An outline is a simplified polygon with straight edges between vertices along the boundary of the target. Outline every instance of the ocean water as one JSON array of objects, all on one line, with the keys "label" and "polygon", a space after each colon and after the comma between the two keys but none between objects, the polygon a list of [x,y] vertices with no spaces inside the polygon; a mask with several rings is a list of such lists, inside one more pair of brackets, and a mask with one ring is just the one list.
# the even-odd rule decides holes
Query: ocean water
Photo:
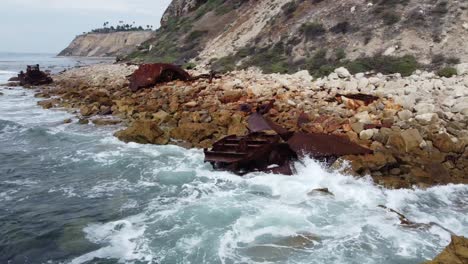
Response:
[{"label": "ocean water", "polygon": [[[406,263],[420,263],[437,255],[450,241],[450,233],[437,226],[426,228],[409,228],[400,226],[396,215],[377,206],[384,205],[399,211],[415,222],[424,223],[435,222],[459,235],[468,236],[468,185],[450,185],[421,190],[386,190],[375,185],[367,178],[358,179],[325,169],[317,162],[307,159],[297,163],[298,174],[292,177],[255,173],[242,178],[226,172],[213,171],[209,165],[203,163],[203,151],[195,149],[188,150],[174,146],[158,146],[121,143],[111,135],[120,127],[96,127],[92,125],[64,124],[63,119],[76,118],[65,110],[44,110],[37,106],[34,91],[17,88],[0,87],[0,153],[0,263],[71,263],[75,264],[108,263],[308,263],[377,263],[381,264]],[[10,56],[8,61],[0,55],[0,84],[11,76],[24,65],[39,62],[46,68],[58,70],[77,64],[74,59],[59,59],[44,55],[30,55],[26,58]],[[314,188],[327,188],[335,195],[306,195]]]}]

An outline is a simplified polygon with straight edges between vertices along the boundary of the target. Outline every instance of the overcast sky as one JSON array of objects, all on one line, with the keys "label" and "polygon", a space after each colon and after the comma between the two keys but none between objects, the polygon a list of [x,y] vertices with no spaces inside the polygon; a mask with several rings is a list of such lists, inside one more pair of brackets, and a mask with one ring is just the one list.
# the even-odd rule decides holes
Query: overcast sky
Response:
[{"label": "overcast sky", "polygon": [[38,52],[57,53],[66,47],[76,35],[94,28],[101,27],[104,22],[108,21],[116,25],[120,19],[128,23],[135,21],[137,25],[151,25],[158,28],[160,19],[171,0],[0,0],[0,52]]}]

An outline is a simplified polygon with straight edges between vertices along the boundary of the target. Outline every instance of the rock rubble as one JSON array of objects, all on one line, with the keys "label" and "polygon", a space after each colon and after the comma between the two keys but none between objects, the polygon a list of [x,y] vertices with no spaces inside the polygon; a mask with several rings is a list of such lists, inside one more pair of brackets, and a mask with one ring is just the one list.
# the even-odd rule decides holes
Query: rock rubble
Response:
[{"label": "rock rubble", "polygon": [[[247,113],[243,110],[251,105],[275,99],[275,106],[266,114],[269,118],[290,130],[302,129],[307,132],[342,135],[361,145],[373,149],[375,154],[360,157],[347,156],[337,161],[336,167],[345,160],[350,163],[349,172],[357,176],[371,175],[376,183],[392,188],[426,187],[439,184],[456,183],[468,183],[468,72],[461,71],[459,75],[449,78],[441,78],[432,73],[418,71],[408,77],[403,78],[399,75],[363,74],[352,75],[343,67],[328,76],[314,80],[305,70],[292,75],[262,74],[254,70],[232,72],[212,81],[200,80],[189,82],[176,81],[162,84],[132,93],[128,88],[128,77],[137,67],[121,64],[92,66],[76,69],[54,76],[56,86],[40,88],[37,96],[47,98],[39,104],[46,108],[57,106],[78,109],[83,119],[98,115],[112,114],[128,123],[128,129],[119,132],[115,135],[125,141],[156,144],[175,144],[187,147],[207,148],[222,137],[233,134],[244,135],[247,131],[246,121]],[[370,104],[342,96],[357,93],[372,95],[380,98]],[[302,112],[312,121],[299,129],[295,123]]]}]

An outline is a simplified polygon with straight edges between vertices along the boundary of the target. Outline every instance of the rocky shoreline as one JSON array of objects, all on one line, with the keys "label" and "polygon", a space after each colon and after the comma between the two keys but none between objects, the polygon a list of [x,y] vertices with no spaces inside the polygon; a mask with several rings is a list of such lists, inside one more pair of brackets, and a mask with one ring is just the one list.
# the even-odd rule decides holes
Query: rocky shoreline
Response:
[{"label": "rocky shoreline", "polygon": [[[338,69],[328,77],[315,80],[305,71],[293,75],[263,74],[252,70],[233,72],[212,80],[202,79],[190,82],[176,81],[133,92],[128,89],[128,77],[138,66],[122,64],[106,64],[72,69],[54,76],[54,85],[30,87],[37,90],[36,97],[44,99],[37,103],[45,109],[57,107],[68,109],[78,115],[80,124],[113,125],[122,123],[128,127],[114,134],[121,140],[149,144],[173,144],[188,148],[209,148],[214,142],[227,135],[244,135],[247,131],[247,114],[242,108],[275,99],[274,107],[266,114],[270,119],[291,130],[340,135],[374,151],[371,155],[342,157],[332,165],[332,169],[340,169],[358,177],[370,175],[376,184],[389,188],[423,188],[443,184],[468,184],[468,65],[458,66],[459,75],[449,78],[442,78],[427,72],[417,72],[409,77],[403,78],[398,75],[362,74],[352,75],[344,68]],[[452,241],[442,253],[429,263],[465,263],[468,259],[466,238],[452,235]],[[415,223],[390,208],[383,207],[400,217],[401,225],[410,228],[426,227],[431,225]],[[298,127],[297,119],[305,114],[312,122]],[[333,195],[326,188],[312,191]],[[372,96],[365,98],[349,96],[358,93]],[[64,123],[72,123],[71,118]],[[191,72],[194,76],[200,72]]]},{"label": "rocky shoreline", "polygon": [[[349,173],[356,176],[370,175],[377,184],[390,188],[410,188],[414,186],[422,188],[443,184],[468,184],[468,73],[466,65],[458,65],[459,75],[449,78],[440,77],[428,72],[419,72],[404,78],[398,75],[364,74],[351,75],[345,68],[338,69],[327,77],[315,80],[305,71],[291,75],[265,74],[254,71],[244,71],[232,72],[217,79],[188,82],[177,81],[163,84],[151,89],[144,89],[134,93],[129,90],[127,77],[137,68],[133,65],[114,64],[110,65],[97,65],[70,70],[54,76],[55,85],[41,87],[36,96],[46,98],[38,104],[45,108],[58,107],[76,109],[82,123],[88,123],[87,118],[97,125],[117,124],[121,121],[129,125],[127,129],[117,132],[116,136],[123,141],[156,144],[174,144],[189,148],[208,148],[216,141],[227,135],[243,135],[247,132],[246,113],[240,110],[242,105],[261,103],[273,99],[276,103],[267,116],[279,124],[291,130],[341,135],[375,151],[372,155],[343,157],[334,164],[333,168],[344,168]],[[377,96],[377,100],[368,105],[341,95],[361,93]],[[312,122],[300,128],[296,127],[296,120],[301,113],[308,115]]]}]

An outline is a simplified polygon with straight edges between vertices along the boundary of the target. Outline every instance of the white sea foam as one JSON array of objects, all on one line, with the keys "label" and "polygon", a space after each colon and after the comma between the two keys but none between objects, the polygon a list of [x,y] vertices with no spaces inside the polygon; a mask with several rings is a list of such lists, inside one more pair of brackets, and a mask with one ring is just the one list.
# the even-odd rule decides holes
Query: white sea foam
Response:
[{"label": "white sea foam", "polygon": [[[434,257],[450,240],[450,233],[437,226],[426,229],[409,229],[400,226],[398,216],[379,207],[383,205],[401,212],[414,222],[423,223],[435,222],[460,235],[468,236],[468,185],[452,185],[430,188],[426,190],[388,190],[374,185],[369,178],[355,178],[325,169],[318,163],[309,159],[296,164],[298,174],[292,177],[256,173],[241,177],[225,172],[213,171],[209,164],[203,164],[203,150],[187,150],[174,146],[155,146],[121,142],[111,135],[114,131],[88,126],[63,125],[60,121],[71,116],[65,112],[43,110],[36,105],[37,100],[30,91],[16,90],[5,90],[5,95],[0,98],[0,119],[12,121],[25,127],[51,125],[46,132],[54,135],[83,136],[91,142],[87,148],[77,150],[63,157],[64,166],[69,163],[80,163],[111,168],[139,169],[139,173],[128,175],[118,172],[99,180],[89,189],[81,189],[72,185],[62,185],[52,188],[50,192],[61,192],[66,198],[77,197],[83,199],[107,198],[119,193],[136,193],[147,190],[158,190],[144,201],[131,199],[122,206],[122,210],[143,208],[143,213],[114,222],[93,224],[84,229],[89,240],[102,248],[74,259],[71,263],[84,263],[96,257],[117,259],[123,263],[142,261],[166,263],[217,263],[255,262],[328,263],[349,263],[351,259],[357,263],[396,263],[415,262]],[[277,242],[302,234],[312,234],[320,238],[309,246],[299,248],[295,245],[284,245]],[[309,195],[310,190],[327,187],[335,196]],[[0,192],[0,201],[11,201],[16,193],[11,192]],[[31,182],[9,182],[21,187],[32,186]],[[2,132],[18,129],[7,125]]]},{"label": "white sea foam", "polygon": [[145,261],[145,263],[156,263],[151,260],[153,260],[152,253],[147,244],[147,242],[143,235],[144,235],[146,228],[141,222],[141,216],[135,216],[125,220],[121,220],[104,224],[96,224],[90,225],[84,229],[86,236],[91,242],[99,244],[104,244],[108,245],[97,250],[76,258],[71,261],[71,264],[80,264],[98,258],[110,258],[117,259],[122,263],[133,263],[136,261]]}]

